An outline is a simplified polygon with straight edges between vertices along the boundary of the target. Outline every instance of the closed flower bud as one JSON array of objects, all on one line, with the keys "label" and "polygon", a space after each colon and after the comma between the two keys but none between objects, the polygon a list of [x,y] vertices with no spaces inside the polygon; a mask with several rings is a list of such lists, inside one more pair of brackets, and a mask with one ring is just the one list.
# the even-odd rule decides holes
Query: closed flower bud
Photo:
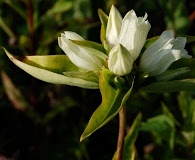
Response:
[{"label": "closed flower bud", "polygon": [[119,76],[121,76],[129,74],[131,72],[133,65],[133,58],[132,56],[125,47],[120,44],[119,44],[115,46],[111,49],[111,50],[109,54],[108,65],[109,70],[115,74]]}]

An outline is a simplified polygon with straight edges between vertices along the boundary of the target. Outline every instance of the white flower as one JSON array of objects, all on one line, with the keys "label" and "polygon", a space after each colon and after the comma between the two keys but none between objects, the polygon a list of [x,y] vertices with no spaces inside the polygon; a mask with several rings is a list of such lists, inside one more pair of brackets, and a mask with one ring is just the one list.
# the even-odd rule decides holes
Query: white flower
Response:
[{"label": "white flower", "polygon": [[189,56],[187,52],[184,48],[186,43],[186,38],[182,37],[177,37],[179,38],[174,39],[174,35],[173,31],[169,30],[168,31],[164,31],[159,38],[146,49],[141,57],[140,62],[140,71],[147,75],[151,76],[155,76],[159,75],[168,69],[169,66],[174,62],[181,58],[189,58],[192,56]]},{"label": "white flower", "polygon": [[145,19],[147,19],[147,15],[146,13],[144,17],[137,17],[134,11],[134,10],[129,11],[122,20],[121,14],[118,11],[114,6],[112,6],[110,12],[107,25],[106,32],[106,40],[108,44],[108,49],[111,50],[111,48],[118,44],[122,44],[129,52],[133,57],[133,61],[135,61],[139,55],[142,48],[146,40],[147,35],[150,28],[150,23]]},{"label": "white flower", "polygon": [[100,69],[101,69],[105,62],[107,57],[107,55],[100,51],[93,48],[88,47],[76,44],[70,40],[75,40],[80,41],[84,40],[81,36],[76,33],[67,31],[63,33],[62,32],[61,37],[58,38],[58,42],[61,49],[64,51],[71,61],[73,63],[80,68],[84,69],[88,71],[97,71]]},{"label": "white flower", "polygon": [[129,54],[128,50],[120,44],[119,44],[115,46],[111,49],[111,50],[109,54],[108,65],[109,70],[115,74],[121,76],[128,74],[131,72],[133,65],[133,58],[131,54]]}]

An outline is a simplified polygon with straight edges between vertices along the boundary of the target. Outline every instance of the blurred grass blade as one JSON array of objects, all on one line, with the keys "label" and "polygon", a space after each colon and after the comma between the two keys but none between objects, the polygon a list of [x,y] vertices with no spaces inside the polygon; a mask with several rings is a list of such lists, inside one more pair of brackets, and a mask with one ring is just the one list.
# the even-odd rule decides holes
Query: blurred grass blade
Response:
[{"label": "blurred grass blade", "polygon": [[[26,17],[25,10],[21,7],[18,5],[21,4],[16,1],[8,0],[3,1],[8,5],[14,10],[24,19],[26,19]],[[17,3],[14,3],[15,2]]]},{"label": "blurred grass blade", "polygon": [[29,105],[22,94],[18,88],[16,88],[16,87],[6,73],[2,71],[1,74],[1,76],[3,84],[4,87],[7,95],[9,99],[12,103],[13,105],[17,110],[24,111],[29,107]]},{"label": "blurred grass blade", "polygon": [[195,36],[191,36],[186,35],[182,36],[187,38],[187,43],[190,43],[195,42]]},{"label": "blurred grass blade", "polygon": [[145,122],[142,125],[140,129],[143,131],[150,132],[155,136],[159,138],[159,141],[161,138],[161,143],[163,143],[162,139],[163,140],[166,141],[170,148],[166,148],[169,150],[169,149],[173,149],[174,145],[175,129],[175,125],[173,121],[167,115],[163,114],[162,114],[154,117],[150,118]]},{"label": "blurred grass blade", "polygon": [[[135,119],[128,132],[125,138],[124,145],[123,155],[123,159],[121,160],[134,160],[135,156],[135,151],[134,147],[135,147],[134,145],[138,135],[141,123],[142,116],[140,112]],[[116,160],[116,151],[114,155],[114,156],[112,160]]]},{"label": "blurred grass blade", "polygon": [[35,23],[35,28],[37,28],[40,24],[44,24],[46,21],[51,20],[52,20],[53,17],[54,19],[55,14],[64,13],[70,10],[73,6],[73,2],[71,1],[62,0],[58,0],[53,6],[52,8],[48,9],[48,10],[45,14],[40,17],[39,21],[37,21],[36,25]]},{"label": "blurred grass blade", "polygon": [[[23,62],[17,59],[4,48],[3,48],[10,60],[17,66],[29,74],[36,78],[46,82],[57,84],[64,84],[72,86],[76,86],[84,88],[95,89],[99,88],[99,84],[98,83],[85,80],[78,78],[64,76],[63,73],[63,71],[60,75],[57,70],[55,73],[53,70],[58,68],[55,67],[61,67],[60,64],[62,64],[64,62],[64,65],[66,65],[66,61],[64,61],[57,56],[56,54],[53,59],[53,56],[43,56],[41,57],[45,57],[42,59],[40,58],[41,56],[37,57],[35,55],[34,59],[36,59],[33,63],[32,61],[33,57],[28,56],[28,60],[23,60],[29,63],[27,63]],[[68,69],[70,67],[69,65],[71,64],[67,64]],[[57,59],[60,61],[53,61]],[[31,57],[31,63],[29,60]],[[46,60],[48,61],[44,61],[44,59]]]},{"label": "blurred grass blade", "polygon": [[167,106],[162,102],[161,104],[162,106],[163,113],[170,119],[176,124],[174,125],[181,127],[181,125],[176,119],[173,115],[169,110]]},{"label": "blurred grass blade", "polygon": [[140,127],[142,116],[140,112],[135,119],[127,135],[126,134],[124,145],[123,160],[134,160],[135,154],[135,148],[134,148],[135,146],[134,145],[138,135]]},{"label": "blurred grass blade", "polygon": [[4,31],[10,38],[14,38],[15,40],[15,35],[14,34],[4,22],[2,18],[0,16],[0,26]]},{"label": "blurred grass blade", "polygon": [[88,124],[83,133],[81,136],[80,141],[88,137],[94,132],[103,126],[107,123],[113,118],[117,115],[121,108],[124,105],[128,98],[130,94],[133,87],[133,81],[131,85],[132,85],[130,89],[113,88],[110,83],[111,80],[115,75],[105,68],[103,68],[100,77],[99,86],[100,84],[100,89],[102,96],[102,102],[101,104],[96,110],[91,117]]},{"label": "blurred grass blade", "polygon": [[193,98],[193,94],[191,94],[187,92],[180,92],[180,94],[178,96],[178,102],[180,110],[181,111],[184,122],[184,126],[182,126],[186,129],[184,130],[190,131],[194,131],[195,127],[194,125],[195,123],[195,99]]},{"label": "blurred grass blade", "polygon": [[56,1],[56,2],[51,9],[50,9],[45,13],[48,17],[49,16],[59,13],[63,13],[69,10],[73,7],[73,2],[71,1],[61,0],[60,0]]}]

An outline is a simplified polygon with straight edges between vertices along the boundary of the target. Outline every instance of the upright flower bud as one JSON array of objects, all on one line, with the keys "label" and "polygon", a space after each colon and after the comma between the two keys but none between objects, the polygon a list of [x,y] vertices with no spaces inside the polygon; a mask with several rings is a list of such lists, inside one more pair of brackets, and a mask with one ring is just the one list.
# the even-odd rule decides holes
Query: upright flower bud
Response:
[{"label": "upright flower bud", "polygon": [[186,43],[186,38],[182,37],[177,37],[179,38],[174,39],[174,36],[173,31],[169,30],[168,31],[164,31],[158,39],[146,49],[141,57],[140,64],[140,71],[150,76],[156,76],[161,74],[168,69],[169,66],[174,62],[181,58],[191,58],[191,56],[189,56],[187,52],[184,48]]},{"label": "upright flower bud", "polygon": [[132,56],[125,47],[120,44],[119,44],[115,46],[111,49],[111,50],[109,54],[108,63],[108,67],[110,71],[119,76],[122,76],[130,73],[132,69],[133,65],[133,58]]}]

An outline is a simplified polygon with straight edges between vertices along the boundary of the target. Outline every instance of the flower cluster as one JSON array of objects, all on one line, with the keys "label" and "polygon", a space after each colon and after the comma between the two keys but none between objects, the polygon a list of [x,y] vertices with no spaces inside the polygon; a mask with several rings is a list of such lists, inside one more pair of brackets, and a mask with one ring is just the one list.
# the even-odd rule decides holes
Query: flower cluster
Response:
[{"label": "flower cluster", "polygon": [[[107,23],[104,47],[106,51],[104,54],[104,52],[89,46],[85,46],[74,42],[77,41],[85,41],[81,36],[74,32],[66,31],[58,38],[59,46],[66,54],[73,63],[80,68],[86,71],[92,71],[96,72],[100,70],[103,66],[107,66],[109,70],[113,73],[118,76],[123,76],[131,73],[133,66],[134,61],[137,59],[146,41],[147,36],[151,26],[147,19],[147,14],[143,17],[137,17],[134,10],[129,11],[123,18],[117,9],[113,6],[112,6],[109,14]],[[184,48],[186,42],[186,38],[180,37],[174,39],[173,31],[165,31],[155,42],[146,49],[141,57],[140,64],[140,71],[151,76],[155,76],[160,74],[164,72],[173,62],[181,58],[188,58],[190,57],[187,52]]]}]

